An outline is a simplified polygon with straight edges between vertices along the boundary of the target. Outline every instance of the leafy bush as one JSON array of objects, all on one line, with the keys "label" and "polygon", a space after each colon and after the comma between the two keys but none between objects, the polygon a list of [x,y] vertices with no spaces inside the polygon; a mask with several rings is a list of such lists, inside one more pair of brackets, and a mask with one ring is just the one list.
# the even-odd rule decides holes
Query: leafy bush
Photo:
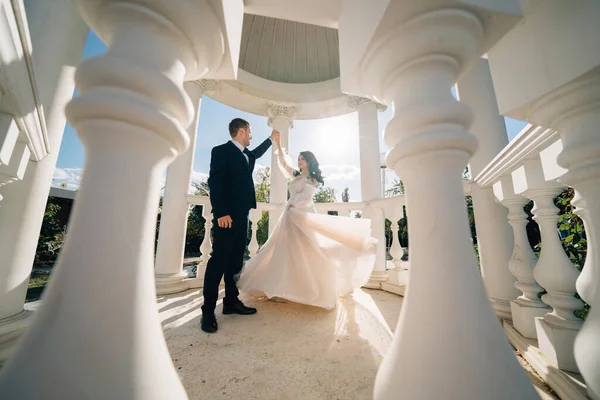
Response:
[{"label": "leafy bush", "polygon": [[59,252],[62,247],[64,240],[64,232],[57,218],[57,214],[61,209],[60,205],[56,204],[53,197],[49,197],[44,214],[43,220],[34,260],[34,266],[38,266],[55,262]]}]

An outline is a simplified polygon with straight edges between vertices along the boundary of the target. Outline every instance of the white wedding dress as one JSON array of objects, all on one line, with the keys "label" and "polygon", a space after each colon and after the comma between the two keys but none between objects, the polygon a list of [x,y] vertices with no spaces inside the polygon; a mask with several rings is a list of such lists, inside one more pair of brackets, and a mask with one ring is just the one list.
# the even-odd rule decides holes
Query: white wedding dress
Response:
[{"label": "white wedding dress", "polygon": [[317,214],[312,198],[317,190],[312,183],[303,177],[292,177],[291,159],[286,155],[278,154],[279,167],[288,179],[292,178],[289,187],[290,198],[283,213],[268,240],[254,257],[247,262],[242,271],[237,285],[240,291],[246,295],[257,297],[266,296],[270,298],[277,297],[295,302],[332,310],[336,305],[338,297],[346,295],[367,283],[375,263],[377,240],[371,237],[371,220],[364,219]]}]

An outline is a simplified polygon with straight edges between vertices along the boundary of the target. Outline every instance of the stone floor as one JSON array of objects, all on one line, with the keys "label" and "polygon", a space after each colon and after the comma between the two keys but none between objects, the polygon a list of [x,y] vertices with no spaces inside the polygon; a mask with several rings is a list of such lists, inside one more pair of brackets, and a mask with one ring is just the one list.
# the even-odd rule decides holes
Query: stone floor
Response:
[{"label": "stone floor", "polygon": [[[371,399],[375,375],[392,338],[392,332],[396,325],[403,298],[386,292],[366,289],[356,291],[352,296],[340,300],[336,309],[332,311],[285,302],[257,300],[248,303],[260,309],[255,316],[220,315],[220,303],[217,310],[219,333],[206,335],[199,327],[202,300],[201,291],[197,290],[158,298],[158,304],[167,342],[175,365],[191,400],[198,399],[316,399]],[[520,362],[527,371],[543,400],[558,399],[517,353]]]}]

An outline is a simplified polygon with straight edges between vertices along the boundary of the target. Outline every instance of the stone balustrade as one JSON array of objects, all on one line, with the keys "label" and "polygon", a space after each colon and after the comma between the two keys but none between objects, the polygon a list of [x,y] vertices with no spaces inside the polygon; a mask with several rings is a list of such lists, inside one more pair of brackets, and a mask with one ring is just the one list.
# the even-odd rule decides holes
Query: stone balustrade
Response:
[{"label": "stone balustrade", "polygon": [[[596,285],[598,267],[596,257],[587,257],[584,269],[587,273],[581,274],[564,250],[557,224],[559,220],[559,210],[555,204],[555,198],[568,187],[560,180],[567,170],[559,165],[557,159],[564,147],[557,131],[529,124],[487,166],[474,180],[480,188],[492,188],[497,201],[508,209],[508,220],[513,229],[514,237],[514,248],[508,267],[517,280],[514,285],[521,294],[510,302],[512,321],[504,320],[505,330],[514,346],[523,352],[528,360],[562,398],[585,398],[585,391],[577,390],[575,385],[565,384],[577,375],[582,383],[580,370],[574,350],[574,346],[584,321],[575,314],[585,306],[581,298],[591,300]],[[533,220],[539,225],[541,245],[539,255],[535,254],[528,239],[526,228],[529,222],[523,207],[533,201]],[[575,214],[586,217],[585,204],[576,190],[571,204],[576,207]],[[588,243],[593,242],[590,224],[584,224]],[[568,371],[572,378],[563,373],[551,373],[548,371]]]}]

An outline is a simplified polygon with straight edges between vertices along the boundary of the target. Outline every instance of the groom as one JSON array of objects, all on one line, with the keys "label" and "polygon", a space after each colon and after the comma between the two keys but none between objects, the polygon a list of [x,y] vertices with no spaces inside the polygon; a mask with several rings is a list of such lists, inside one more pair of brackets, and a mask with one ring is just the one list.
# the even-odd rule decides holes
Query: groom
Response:
[{"label": "groom", "polygon": [[211,334],[218,330],[215,309],[218,296],[220,280],[224,277],[225,285],[225,297],[223,301],[223,314],[235,314],[248,315],[256,313],[256,308],[246,307],[238,298],[239,293],[233,276],[241,271],[248,238],[248,218],[249,210],[256,207],[254,184],[252,175],[256,159],[261,157],[271,146],[273,140],[279,137],[280,133],[274,129],[270,137],[253,150],[248,150],[252,135],[250,124],[241,118],[234,118],[229,125],[230,141],[212,149],[208,183],[214,220],[213,251],[207,265],[204,280],[201,329]]}]

